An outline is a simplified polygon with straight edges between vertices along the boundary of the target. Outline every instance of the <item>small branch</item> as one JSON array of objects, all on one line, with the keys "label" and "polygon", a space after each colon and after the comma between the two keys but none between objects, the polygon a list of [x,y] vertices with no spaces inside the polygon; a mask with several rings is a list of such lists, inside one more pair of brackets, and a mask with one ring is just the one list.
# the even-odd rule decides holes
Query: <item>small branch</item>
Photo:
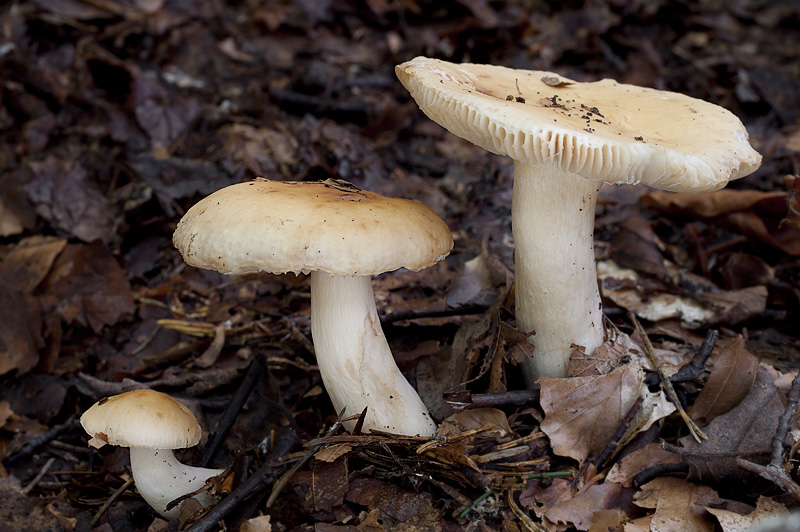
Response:
[{"label": "small branch", "polygon": [[50,457],[31,482],[21,490],[23,494],[27,494],[35,487],[48,471],[55,461],[57,459],[54,457]]},{"label": "small branch", "polygon": [[775,436],[772,441],[772,453],[770,466],[783,469],[784,465],[784,443],[790,422],[796,411],[800,400],[800,371],[794,379],[790,390],[788,394],[786,407],[780,419],[778,427]]},{"label": "small branch", "polygon": [[422,310],[412,309],[383,314],[380,318],[381,324],[389,324],[401,321],[428,318],[434,318],[458,316],[479,314],[486,311],[491,307],[484,305],[467,305],[453,308],[437,309],[428,309]]},{"label": "small branch", "polygon": [[673,375],[670,379],[673,383],[693,380],[702,375],[705,370],[704,365],[712,352],[715,345],[719,337],[719,332],[716,330],[709,330],[700,348],[691,361],[680,368],[678,372]]},{"label": "small branch", "polygon": [[258,355],[252,361],[242,382],[232,397],[226,409],[219,420],[216,430],[211,440],[205,450],[200,466],[207,468],[214,458],[224,442],[238,415],[256,383],[260,380],[266,370],[266,362],[263,356]]},{"label": "small branch", "polygon": [[26,444],[18,451],[8,456],[4,461],[7,466],[20,460],[28,458],[41,447],[49,443],[64,432],[71,430],[80,426],[79,420],[71,420],[62,424],[56,425],[40,436],[32,440]]},{"label": "small branch", "polygon": [[134,479],[131,477],[107,499],[94,515],[90,523],[90,527],[96,527],[100,520],[111,505],[118,497],[134,483]]},{"label": "small branch", "polygon": [[599,470],[612,455],[618,451],[620,442],[625,434],[628,430],[633,419],[641,409],[644,400],[644,396],[640,396],[631,407],[618,428],[611,440],[603,451],[594,461],[595,469]]},{"label": "small branch", "polygon": [[793,481],[783,467],[776,469],[771,465],[765,466],[758,464],[739,458],[736,464],[741,468],[756,474],[770,481],[792,496],[795,500],[800,501],[800,486]]},{"label": "small branch", "polygon": [[463,409],[492,407],[496,408],[508,406],[524,406],[533,403],[539,399],[539,390],[515,390],[515,391],[475,394],[468,392],[460,392],[446,393],[445,402],[457,409]]},{"label": "small branch", "polygon": [[656,355],[653,347],[646,333],[636,318],[632,312],[628,315],[643,341],[645,350],[661,381],[662,387],[670,400],[675,406],[695,440],[699,443],[703,440],[707,440],[708,438],[687,414],[678,398],[670,380],[666,375]]}]

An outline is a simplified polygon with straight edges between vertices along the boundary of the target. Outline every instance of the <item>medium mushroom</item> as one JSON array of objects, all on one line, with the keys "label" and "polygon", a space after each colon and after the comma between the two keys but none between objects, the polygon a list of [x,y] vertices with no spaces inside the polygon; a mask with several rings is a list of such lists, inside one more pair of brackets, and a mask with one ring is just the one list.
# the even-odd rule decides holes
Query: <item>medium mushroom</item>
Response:
[{"label": "medium mushroom", "polygon": [[[90,444],[97,447],[107,444],[130,448],[131,473],[139,493],[154,510],[167,519],[179,517],[180,504],[167,511],[166,506],[172,501],[202,488],[208,479],[223,473],[225,469],[209,469],[185,465],[176,459],[172,450],[191,447],[200,442],[201,428],[192,412],[185,406],[168,395],[149,389],[138,389],[101,400],[88,409],[81,417],[81,425],[92,438]],[[203,506],[208,505],[212,498],[208,490],[194,496]]]},{"label": "medium mushroom", "polygon": [[749,145],[747,132],[736,116],[719,106],[680,94],[618,83],[609,79],[582,84],[550,72],[518,70],[498,66],[452,63],[419,57],[396,67],[397,76],[427,116],[460,137],[497,154],[510,156],[514,161],[515,176],[512,204],[512,225],[515,244],[515,293],[517,327],[533,332],[534,356],[523,364],[526,380],[531,387],[539,376],[565,377],[572,344],[583,346],[589,355],[604,341],[602,305],[597,286],[593,248],[595,203],[601,184],[644,184],[661,189],[680,192],[702,192],[723,188],[729,180],[747,176],[759,167],[761,156]]},{"label": "medium mushroom", "polygon": [[[410,200],[384,197],[339,180],[319,182],[278,182],[259,180],[223,188],[197,203],[182,218],[172,239],[187,263],[196,267],[236,274],[260,271],[275,273],[310,273],[312,337],[322,380],[337,412],[354,415],[369,407],[363,427],[365,431],[378,430],[407,435],[432,435],[436,427],[425,405],[397,367],[380,325],[371,285],[371,276],[403,267],[415,271],[431,266],[449,254],[453,241],[447,225],[428,207]],[[352,431],[354,421],[344,425]]]}]

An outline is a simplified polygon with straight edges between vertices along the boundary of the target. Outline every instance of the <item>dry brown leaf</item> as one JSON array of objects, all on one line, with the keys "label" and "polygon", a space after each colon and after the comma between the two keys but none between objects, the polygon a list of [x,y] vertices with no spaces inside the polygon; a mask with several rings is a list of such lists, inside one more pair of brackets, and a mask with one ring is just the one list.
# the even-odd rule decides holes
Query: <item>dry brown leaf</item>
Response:
[{"label": "dry brown leaf", "polygon": [[245,520],[240,527],[240,532],[271,532],[272,528],[269,515],[265,515]]},{"label": "dry brown leaf", "polygon": [[56,258],[66,245],[68,240],[60,238],[41,236],[36,235],[25,239],[6,251],[0,262],[0,282],[21,292],[32,294],[35,289],[44,278],[50,270]]},{"label": "dry brown leaf", "polygon": [[585,531],[590,529],[595,514],[600,511],[607,510],[612,510],[626,505],[626,501],[631,500],[631,491],[618,484],[603,483],[593,485],[579,492],[573,497],[568,496],[562,498],[557,502],[551,502],[542,510],[541,514],[554,523],[570,524],[579,530]]},{"label": "dry brown leaf", "polygon": [[629,522],[624,524],[623,527],[624,532],[651,532],[650,524],[652,519],[651,516],[646,516]]},{"label": "dry brown leaf", "polygon": [[327,446],[314,455],[315,459],[326,462],[333,462],[341,456],[349,452],[353,447],[349,444],[344,443]]},{"label": "dry brown leaf", "polygon": [[714,490],[709,487],[691,483],[683,479],[672,477],[659,477],[643,486],[634,498],[634,503],[643,508],[655,509],[655,513],[651,517],[650,528],[651,532],[714,532],[714,524],[707,514],[705,507],[720,501]]},{"label": "dry brown leaf", "polygon": [[588,532],[623,532],[623,526],[629,519],[626,513],[618,509],[612,509],[610,510],[601,510],[594,513],[591,524]]},{"label": "dry brown leaf", "polygon": [[[423,530],[431,532],[438,532],[442,530],[442,518],[439,512],[433,505],[430,495],[408,491],[391,484],[368,478],[356,478],[350,484],[350,489],[345,496],[346,500],[373,510],[379,510],[378,517],[383,528],[399,532],[417,532]],[[372,525],[362,530],[375,530]]]},{"label": "dry brown leaf", "polygon": [[719,481],[731,479],[741,483],[743,473],[736,463],[737,457],[756,462],[766,459],[771,451],[771,441],[776,431],[779,419],[784,409],[784,398],[776,388],[768,372],[764,370],[759,370],[754,383],[746,397],[735,407],[727,413],[714,418],[703,430],[708,439],[699,444],[688,436],[679,440],[686,450],[681,451],[685,462],[690,464],[693,473],[703,479],[709,478]]},{"label": "dry brown leaf", "polygon": [[41,309],[38,299],[31,295],[19,292],[0,283],[0,376],[15,369],[21,374],[30,371],[39,362],[39,349],[43,347]]},{"label": "dry brown leaf", "polygon": [[714,325],[723,325],[727,326],[734,325],[759,316],[766,310],[768,291],[766,286],[754,286],[737,290],[699,293],[698,299],[714,310],[714,316],[703,324],[705,328]]},{"label": "dry brown leaf", "polygon": [[623,268],[629,268],[641,273],[652,275],[658,278],[665,278],[669,275],[665,266],[662,254],[655,242],[655,235],[648,221],[638,216],[634,216],[621,224],[619,230],[612,240],[610,246],[610,258]]},{"label": "dry brown leaf", "polygon": [[640,449],[634,451],[620,459],[611,469],[606,477],[606,482],[613,483],[619,483],[629,487],[632,485],[634,477],[643,471],[659,464],[679,463],[682,461],[680,457],[663,449],[659,443],[651,443]]},{"label": "dry brown leaf", "polygon": [[781,191],[773,192],[762,192],[754,190],[743,190],[724,189],[704,194],[678,193],[655,191],[648,192],[643,198],[642,203],[649,206],[655,206],[661,209],[677,209],[683,211],[688,211],[707,218],[714,217],[733,212],[748,209],[762,201],[776,199],[785,201],[786,193]]},{"label": "dry brown leaf", "polygon": [[787,517],[790,511],[781,503],[776,501],[770,497],[760,496],[755,510],[749,514],[744,515],[725,509],[710,507],[705,508],[716,517],[724,532],[749,532],[759,525],[763,525],[775,520]]},{"label": "dry brown leaf", "polygon": [[504,436],[512,433],[505,413],[499,409],[491,408],[476,408],[459,412],[442,421],[437,431],[437,437],[458,435],[465,431],[487,427],[493,427],[487,434],[494,434],[498,436]]},{"label": "dry brown leaf", "polygon": [[591,455],[596,455],[604,449],[618,428],[622,420],[641,393],[644,371],[638,363],[632,363],[603,376],[577,377],[564,379],[545,377],[537,381],[541,388],[540,402],[545,415],[541,428],[548,436],[556,454],[573,458],[581,463]]},{"label": "dry brown leaf", "polygon": [[744,346],[744,338],[740,335],[732,342],[724,347],[714,361],[714,365],[708,380],[698,396],[690,412],[691,418],[703,425],[712,419],[729,411],[742,401],[754,383],[758,369],[758,359],[748,352]]}]

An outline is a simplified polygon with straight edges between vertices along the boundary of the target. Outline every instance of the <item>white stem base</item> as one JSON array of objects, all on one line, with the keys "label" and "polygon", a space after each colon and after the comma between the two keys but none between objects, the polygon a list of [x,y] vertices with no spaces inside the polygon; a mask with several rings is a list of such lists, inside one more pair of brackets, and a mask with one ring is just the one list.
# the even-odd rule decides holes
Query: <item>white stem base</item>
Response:
[{"label": "white stem base", "polygon": [[597,282],[593,245],[593,233],[596,200],[601,184],[551,166],[515,162],[515,172],[512,211],[512,223],[515,242],[515,296],[517,327],[523,331],[537,331],[530,341],[535,346],[534,355],[522,365],[529,388],[540,376],[566,377],[571,343],[584,346],[588,355],[603,342],[603,312]]},{"label": "white stem base", "polygon": [[[358,414],[369,406],[363,429],[366,433],[373,429],[398,434],[432,436],[436,427],[425,405],[397,367],[380,325],[369,276],[342,276],[319,272],[311,272],[311,313],[312,335],[322,380],[338,414],[344,408],[346,416]],[[355,422],[347,422],[344,427],[352,431]]]},{"label": "white stem base", "polygon": [[[225,470],[202,468],[184,465],[176,459],[172,450],[131,448],[130,453],[131,469],[136,487],[140,494],[153,509],[165,518],[170,519],[178,517],[180,513],[180,504],[168,511],[166,509],[167,504],[179,497],[197,490],[203,486],[208,478],[221,474]],[[194,496],[204,507],[212,501],[212,495],[207,491]]]}]

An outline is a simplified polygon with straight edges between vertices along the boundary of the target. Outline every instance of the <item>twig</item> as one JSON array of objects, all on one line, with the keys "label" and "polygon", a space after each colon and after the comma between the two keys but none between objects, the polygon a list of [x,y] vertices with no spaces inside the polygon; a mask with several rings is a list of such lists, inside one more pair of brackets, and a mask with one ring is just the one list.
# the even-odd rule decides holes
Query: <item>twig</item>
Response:
[{"label": "twig", "polygon": [[[292,476],[317,452],[325,445],[317,445],[308,450],[303,457],[297,462],[285,473],[281,477],[275,484],[265,505],[267,509],[274,503],[282,489]],[[344,408],[340,415],[340,420],[337,421],[326,434],[325,437],[333,436],[342,426],[341,416],[344,412]]]},{"label": "twig", "polygon": [[476,508],[479,504],[487,498],[495,493],[497,491],[494,489],[490,489],[490,490],[482,494],[475,499],[465,508],[459,513],[458,518],[465,518],[469,512]]},{"label": "twig", "polygon": [[780,468],[784,469],[784,443],[790,422],[796,411],[800,400],[800,371],[794,379],[790,390],[788,394],[786,407],[780,419],[778,427],[775,436],[772,441],[772,453],[770,467]]},{"label": "twig", "polygon": [[389,324],[401,321],[417,319],[447,317],[469,315],[480,314],[491,308],[486,305],[467,305],[453,308],[437,309],[423,309],[425,310],[412,309],[394,312],[382,315],[380,318],[381,324]]},{"label": "twig", "polygon": [[250,365],[244,378],[234,394],[219,421],[215,432],[211,440],[205,450],[201,463],[201,467],[207,467],[215,457],[225,440],[238,415],[256,383],[260,380],[266,370],[266,363],[264,357],[259,355],[254,358]]},{"label": "twig", "polygon": [[706,336],[700,348],[691,361],[679,369],[670,379],[672,383],[694,380],[705,372],[704,365],[712,352],[715,345],[719,337],[719,332],[713,329],[708,331]]},{"label": "twig", "polygon": [[8,456],[4,461],[7,466],[20,460],[30,457],[36,450],[52,441],[62,433],[76,428],[80,425],[78,420],[71,420],[53,427],[43,434],[27,443],[18,451]]},{"label": "twig", "polygon": [[468,392],[457,392],[446,394],[445,402],[453,407],[464,409],[489,407],[520,406],[531,404],[539,399],[539,390],[516,390],[515,391],[475,394]]},{"label": "twig", "polygon": [[217,523],[224,518],[255,493],[259,493],[274,482],[274,472],[271,462],[288,453],[294,445],[298,442],[296,434],[291,430],[284,433],[283,437],[279,439],[271,453],[265,458],[261,467],[207,513],[190,527],[186,532],[208,532],[217,527]]},{"label": "twig", "polygon": [[619,444],[625,434],[630,426],[633,419],[641,409],[644,400],[644,396],[639,396],[626,414],[617,430],[611,440],[605,448],[597,457],[594,461],[595,469],[599,470],[619,448]]},{"label": "twig", "polygon": [[131,477],[107,499],[94,515],[90,523],[90,527],[96,527],[100,520],[111,505],[118,497],[134,483],[134,479]]},{"label": "twig", "polygon": [[39,482],[43,478],[57,458],[54,457],[50,457],[31,482],[26,486],[22,489],[22,493],[25,494],[29,493]]},{"label": "twig", "polygon": [[656,477],[671,473],[685,472],[689,470],[689,464],[683,462],[679,463],[661,463],[642,471],[634,477],[633,482],[636,487],[639,487]]},{"label": "twig", "polygon": [[736,462],[739,467],[756,474],[772,482],[792,496],[795,500],[800,501],[800,486],[791,479],[786,471],[782,466],[777,470],[770,465],[765,466],[742,459],[738,458]]},{"label": "twig", "polygon": [[646,333],[638,321],[633,313],[628,313],[630,318],[643,341],[645,350],[651,362],[655,368],[661,381],[662,387],[670,400],[675,406],[688,428],[694,439],[699,443],[703,440],[707,440],[708,438],[687,414],[678,398],[669,378],[665,374],[663,368],[658,360],[653,347]]}]

